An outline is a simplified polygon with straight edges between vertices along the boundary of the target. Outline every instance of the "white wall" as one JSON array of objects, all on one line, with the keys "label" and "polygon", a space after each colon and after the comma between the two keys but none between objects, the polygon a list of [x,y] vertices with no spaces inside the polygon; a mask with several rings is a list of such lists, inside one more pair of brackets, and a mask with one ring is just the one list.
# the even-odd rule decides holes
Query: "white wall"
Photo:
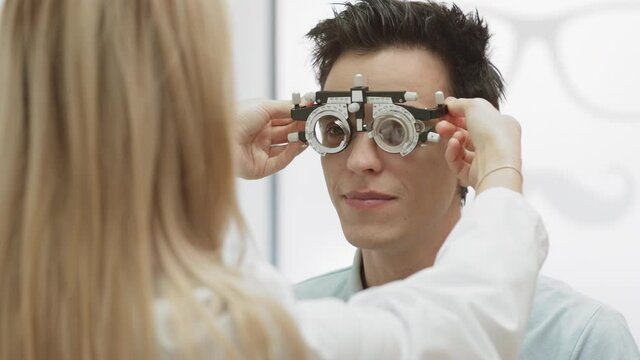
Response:
[{"label": "white wall", "polygon": [[[241,0],[227,0],[231,26],[236,98],[240,101],[258,98],[268,98],[270,94],[272,75],[271,77],[270,54],[272,49],[270,34],[271,24],[269,16],[269,1]],[[268,258],[271,250],[270,237],[271,232],[270,215],[271,204],[270,197],[270,178],[256,181],[237,180],[240,205],[252,235],[263,254]]]},{"label": "white wall", "polygon": [[[467,10],[477,7],[495,31],[494,61],[504,71],[508,84],[507,99],[502,109],[519,119],[523,127],[525,195],[542,214],[550,234],[551,248],[543,273],[565,281],[578,290],[613,306],[624,314],[636,338],[640,340],[640,214],[640,167],[636,158],[640,152],[638,137],[640,133],[640,69],[640,2],[631,0],[625,8],[610,6],[615,1],[598,1],[598,13],[581,14],[580,10],[596,4],[595,0],[550,1],[498,1],[480,0],[462,6]],[[343,238],[337,217],[326,192],[318,155],[309,149],[280,175],[280,186],[281,269],[295,282],[351,263],[353,250]],[[319,19],[331,16],[331,0],[281,0],[278,7],[278,96],[287,99],[292,91],[317,91],[310,66],[308,44],[302,37]],[[540,20],[569,15],[557,28]],[[557,43],[545,43],[545,34]]]}]

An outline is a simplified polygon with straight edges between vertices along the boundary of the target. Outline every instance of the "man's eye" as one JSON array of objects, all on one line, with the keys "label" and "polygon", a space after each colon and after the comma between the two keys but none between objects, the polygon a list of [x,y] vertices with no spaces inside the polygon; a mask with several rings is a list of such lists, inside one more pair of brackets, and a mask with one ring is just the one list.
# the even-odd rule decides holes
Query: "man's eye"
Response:
[{"label": "man's eye", "polygon": [[338,125],[334,123],[335,124],[330,124],[326,127],[325,132],[328,136],[343,136],[344,134],[343,129]]}]

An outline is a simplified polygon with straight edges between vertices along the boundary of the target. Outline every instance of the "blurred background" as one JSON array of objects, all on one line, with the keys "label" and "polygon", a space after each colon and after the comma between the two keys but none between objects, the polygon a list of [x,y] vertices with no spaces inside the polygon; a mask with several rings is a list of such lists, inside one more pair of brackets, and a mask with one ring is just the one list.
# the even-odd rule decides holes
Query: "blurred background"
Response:
[{"label": "blurred background", "polygon": [[[524,195],[542,215],[550,235],[551,249],[542,272],[567,283],[575,289],[614,307],[624,315],[636,340],[640,344],[640,166],[637,159],[640,155],[640,0],[613,1],[609,0],[517,0],[481,0],[456,3],[467,12],[477,9],[486,20],[493,35],[491,43],[492,60],[504,74],[507,84],[507,95],[501,109],[521,121],[523,131]],[[295,282],[352,264],[354,249],[343,237],[338,219],[326,191],[318,155],[308,149],[280,174],[258,181],[238,181],[240,202],[254,239],[262,253]],[[340,9],[339,2],[332,0],[227,0],[231,17],[236,97],[239,101],[256,98],[290,99],[291,92],[319,91],[310,63],[310,46],[303,35],[320,20],[333,16],[332,8]]]},{"label": "blurred background", "polygon": [[[525,196],[542,215],[550,235],[551,249],[542,273],[563,281],[579,291],[610,305],[623,313],[636,339],[640,343],[640,171],[637,158],[640,150],[640,1],[552,0],[527,1],[486,0],[457,2],[467,12],[477,9],[486,20],[492,33],[492,59],[506,77],[507,95],[501,110],[516,117],[523,126]],[[354,250],[343,237],[337,216],[326,192],[318,154],[308,149],[279,175],[259,181],[239,181],[240,198],[244,213],[260,250],[294,282],[351,264]],[[332,16],[333,0],[229,0],[232,25],[237,99],[242,100],[259,97],[289,99],[291,92],[319,91],[310,63],[309,46],[303,35],[320,20]]]}]

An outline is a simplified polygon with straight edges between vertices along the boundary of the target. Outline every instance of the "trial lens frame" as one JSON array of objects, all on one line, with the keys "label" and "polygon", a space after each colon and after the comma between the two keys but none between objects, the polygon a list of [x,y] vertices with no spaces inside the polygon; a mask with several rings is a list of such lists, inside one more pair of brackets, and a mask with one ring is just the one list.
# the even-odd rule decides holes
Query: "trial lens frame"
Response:
[{"label": "trial lens frame", "polygon": [[[326,109],[327,113],[348,122],[348,113],[354,114],[356,122],[356,132],[368,132],[369,138],[374,137],[371,131],[364,122],[365,114],[365,103],[374,104],[374,116],[376,112],[376,106],[384,108],[395,107],[403,112],[408,112],[420,124],[425,121],[441,118],[449,112],[444,102],[444,96],[442,92],[436,92],[436,107],[430,108],[418,108],[404,104],[406,101],[417,101],[417,93],[406,91],[369,91],[368,87],[364,86],[364,80],[362,74],[355,74],[354,79],[354,86],[348,91],[321,91],[306,94],[303,99],[314,104],[307,106],[300,106],[301,98],[299,93],[294,93],[292,97],[294,107],[291,111],[291,116],[293,120],[306,122],[305,131],[289,134],[288,141],[301,141],[309,143],[316,151],[322,155],[338,152],[345,148],[348,144],[349,140],[337,151],[333,151],[318,142],[314,136],[309,136],[314,130],[318,118],[313,119],[313,114]],[[439,135],[431,131],[424,131],[424,124],[421,129],[416,129],[418,134],[412,143],[403,151],[398,152],[403,156],[411,152],[417,143],[432,142],[438,142]],[[308,121],[311,116],[313,121]]]}]

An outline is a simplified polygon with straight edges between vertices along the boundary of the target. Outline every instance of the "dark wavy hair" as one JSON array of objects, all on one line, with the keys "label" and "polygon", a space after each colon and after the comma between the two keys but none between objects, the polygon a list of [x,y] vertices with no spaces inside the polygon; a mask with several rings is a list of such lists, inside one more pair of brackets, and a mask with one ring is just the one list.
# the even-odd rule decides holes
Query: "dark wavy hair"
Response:
[{"label": "dark wavy hair", "polygon": [[482,20],[476,11],[465,15],[458,6],[430,1],[425,2],[390,0],[362,0],[354,4],[345,2],[343,10],[339,12],[334,8],[334,18],[323,20],[307,33],[307,37],[313,41],[313,63],[318,81],[323,88],[330,71],[336,60],[347,50],[365,54],[374,52],[392,46],[403,46],[423,48],[439,55],[449,70],[450,88],[453,96],[469,98],[477,97],[486,99],[498,109],[500,100],[504,95],[504,82],[500,72],[488,58],[488,44],[490,36],[486,22]]}]

